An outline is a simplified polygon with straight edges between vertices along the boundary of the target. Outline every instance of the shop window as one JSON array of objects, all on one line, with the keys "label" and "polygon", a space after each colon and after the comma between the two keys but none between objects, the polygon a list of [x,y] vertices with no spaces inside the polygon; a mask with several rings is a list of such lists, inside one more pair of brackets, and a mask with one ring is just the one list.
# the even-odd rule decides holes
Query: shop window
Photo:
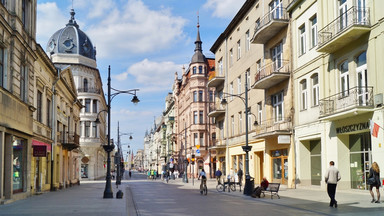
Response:
[{"label": "shop window", "polygon": [[15,136],[12,144],[13,148],[13,171],[12,169],[13,175],[13,193],[18,193],[23,192],[24,184],[24,175],[26,172],[26,167],[24,166],[26,162],[25,159],[26,159],[26,155],[27,141],[23,139],[16,137]]}]

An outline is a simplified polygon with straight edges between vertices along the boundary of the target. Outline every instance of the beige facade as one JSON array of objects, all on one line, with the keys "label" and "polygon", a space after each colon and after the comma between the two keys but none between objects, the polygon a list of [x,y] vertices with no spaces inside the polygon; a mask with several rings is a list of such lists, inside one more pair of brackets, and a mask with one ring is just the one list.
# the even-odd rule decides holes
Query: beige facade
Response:
[{"label": "beige facade", "polygon": [[[249,110],[248,117],[248,145],[252,147],[249,153],[249,175],[255,178],[255,184],[259,184],[264,175],[272,182],[278,182],[292,187],[294,176],[294,154],[292,142],[292,106],[293,102],[292,87],[290,79],[290,36],[288,16],[286,10],[289,1],[246,1],[224,32],[212,46],[211,51],[215,53],[216,65],[215,77],[210,80],[209,86],[216,87],[216,110],[210,112],[210,116],[215,117],[218,136],[216,148],[218,149],[218,165],[226,174],[230,174],[239,169],[246,170],[245,153],[241,147],[246,145],[245,102],[245,83],[248,83],[248,106]],[[225,108],[219,103],[224,97],[228,103]],[[253,124],[257,120],[257,125]]]},{"label": "beige facade", "polygon": [[[298,186],[325,187],[324,174],[329,165],[329,161],[335,161],[335,165],[339,168],[342,178],[338,187],[345,189],[357,189],[368,190],[366,180],[372,162],[376,161],[380,166],[384,166],[383,155],[384,151],[381,140],[383,136],[383,88],[379,81],[383,79],[383,61],[381,61],[383,43],[384,39],[382,35],[383,27],[381,21],[384,15],[382,10],[384,6],[382,1],[376,0],[368,1],[358,0],[334,1],[296,1],[290,5],[289,9],[292,15],[293,75],[295,94],[295,146],[297,154],[297,182]],[[370,125],[371,121],[379,125],[377,135],[369,130],[376,128]]]},{"label": "beige facade", "polygon": [[29,163],[31,160],[31,146],[33,134],[33,113],[36,109],[33,104],[34,96],[33,92],[34,86],[34,63],[36,56],[34,52],[36,45],[35,41],[36,17],[35,18],[36,1],[27,1],[24,11],[21,6],[22,1],[8,1],[5,3],[0,3],[1,20],[0,49],[0,137],[0,200],[1,203],[25,198],[31,194],[31,185],[29,177],[31,170]]}]

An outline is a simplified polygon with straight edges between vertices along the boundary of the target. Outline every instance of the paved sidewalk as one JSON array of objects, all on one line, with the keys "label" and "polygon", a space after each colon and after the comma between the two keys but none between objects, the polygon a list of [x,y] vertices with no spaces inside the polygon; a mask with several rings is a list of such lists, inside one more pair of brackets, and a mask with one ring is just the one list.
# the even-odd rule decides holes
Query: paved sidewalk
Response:
[{"label": "paved sidewalk", "polygon": [[[40,195],[35,195],[26,199],[17,201],[4,205],[0,205],[0,215],[11,215],[46,216],[56,215],[54,216],[69,215],[74,216],[81,215],[100,216],[111,215],[128,216],[128,199],[126,199],[127,193],[129,193],[128,184],[124,181],[119,187],[124,193],[123,199],[103,199],[103,194],[105,186],[105,180],[101,180],[99,181],[82,181],[80,186],[76,186],[53,192],[47,192]],[[117,191],[114,180],[112,186],[115,198]]]},{"label": "paved sidewalk", "polygon": [[[299,199],[304,201],[308,201],[325,203],[329,203],[330,200],[327,194],[327,190],[312,188],[306,188],[288,189],[284,187],[281,187],[278,194],[279,194],[281,198],[279,203],[283,203],[287,205],[296,204],[294,203],[290,203],[291,200],[284,200],[284,198],[292,198]],[[375,203],[371,203],[371,197],[368,191],[352,190],[337,190],[336,195],[336,199],[340,207],[346,205],[361,208],[383,207],[384,212],[384,204],[383,202],[379,204]],[[200,181],[194,178],[194,184],[192,183],[192,179],[188,179],[188,183],[185,185],[180,177],[179,179],[169,181],[170,184],[176,184],[183,188],[188,189],[186,188],[192,189],[199,190]],[[217,182],[216,179],[210,179],[207,181],[208,193],[219,193],[216,189]],[[236,184],[236,192],[221,192],[221,194],[225,194],[233,196],[245,197],[249,197],[251,199],[259,199],[244,195],[243,192],[239,192],[239,188]],[[271,200],[269,195],[266,192],[266,196],[260,199]],[[382,188],[380,188],[381,195],[384,197]],[[273,200],[278,199],[274,195]]]}]

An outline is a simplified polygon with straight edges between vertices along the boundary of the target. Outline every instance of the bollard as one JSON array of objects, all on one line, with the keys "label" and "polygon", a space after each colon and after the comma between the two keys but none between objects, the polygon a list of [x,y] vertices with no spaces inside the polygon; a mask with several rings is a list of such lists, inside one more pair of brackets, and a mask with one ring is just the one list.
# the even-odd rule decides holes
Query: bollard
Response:
[{"label": "bollard", "polygon": [[123,193],[120,189],[116,194],[116,198],[118,199],[122,199],[123,197]]}]

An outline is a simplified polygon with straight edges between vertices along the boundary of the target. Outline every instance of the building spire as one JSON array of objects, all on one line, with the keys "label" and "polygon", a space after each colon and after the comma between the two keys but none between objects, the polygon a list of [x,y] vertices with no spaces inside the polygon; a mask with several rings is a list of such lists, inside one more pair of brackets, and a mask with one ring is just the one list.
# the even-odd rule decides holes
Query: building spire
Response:
[{"label": "building spire", "polygon": [[199,19],[199,14],[197,11],[197,38],[195,42],[196,47],[195,48],[195,52],[198,51],[202,52],[202,41],[201,43],[199,28],[200,28]]},{"label": "building spire", "polygon": [[76,22],[76,21],[74,17],[76,13],[75,12],[73,8],[72,8],[70,12],[71,17],[67,25],[68,26],[69,25],[73,25],[78,28],[79,27],[77,23]]},{"label": "building spire", "polygon": [[199,20],[199,16],[197,12],[197,37],[195,43],[195,47],[194,54],[191,60],[191,63],[204,63],[206,59],[205,58],[202,51],[202,41],[201,41],[199,28],[200,28]]}]

